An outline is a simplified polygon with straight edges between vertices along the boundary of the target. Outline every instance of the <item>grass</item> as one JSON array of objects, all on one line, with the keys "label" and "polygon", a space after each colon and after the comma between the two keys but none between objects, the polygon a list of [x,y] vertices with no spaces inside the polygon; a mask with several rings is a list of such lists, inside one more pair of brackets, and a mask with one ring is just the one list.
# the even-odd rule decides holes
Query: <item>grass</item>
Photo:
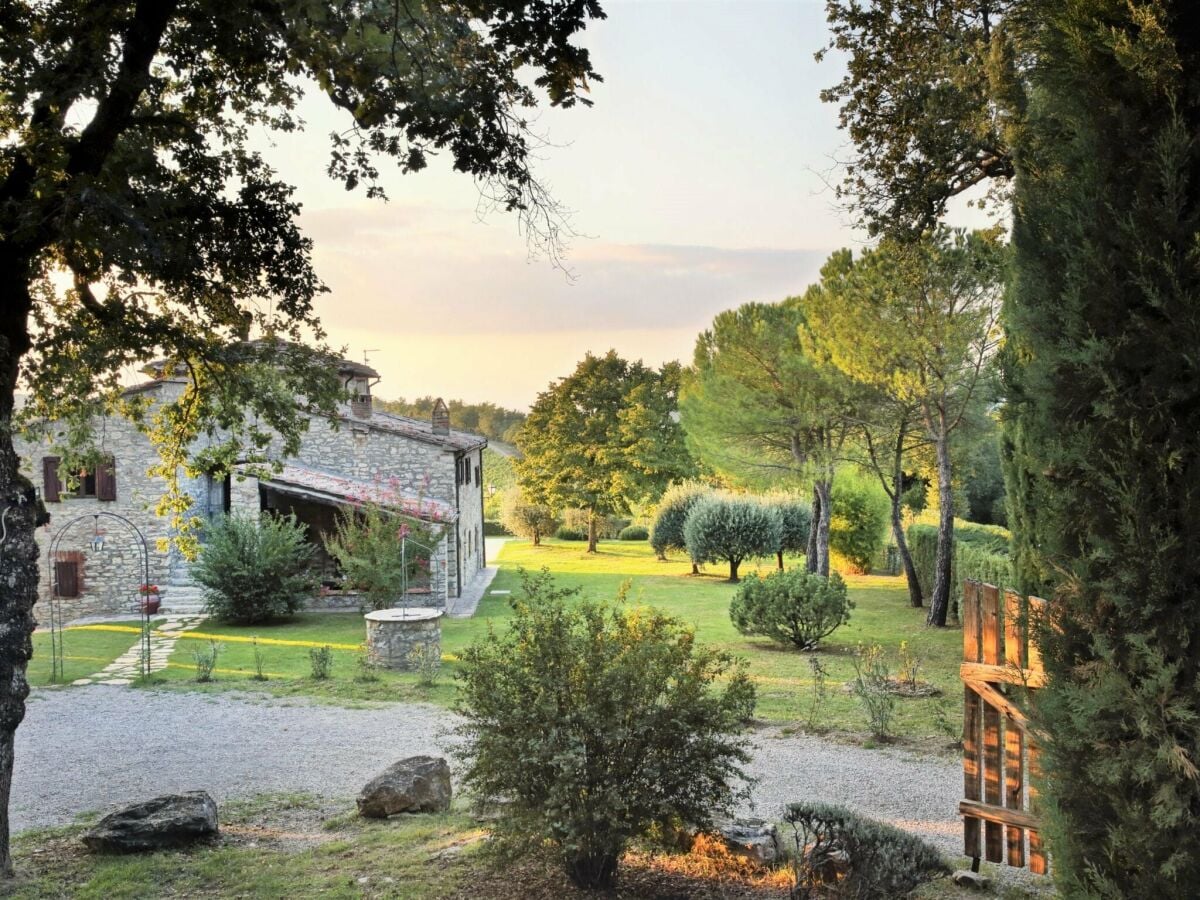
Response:
[{"label": "grass", "polygon": [[[104,668],[137,643],[139,635],[126,632],[111,632],[68,629],[63,632],[64,675],[59,684],[70,684],[73,680],[90,676]],[[34,655],[28,667],[27,675],[30,685],[43,686],[51,684],[52,656],[49,632],[38,632],[33,635]],[[115,624],[136,628],[140,627],[140,620],[135,619]]]},{"label": "grass", "polygon": [[[261,690],[277,696],[305,696],[348,704],[376,701],[415,700],[449,706],[457,695],[453,675],[458,653],[492,626],[501,627],[510,613],[507,597],[488,593],[473,619],[443,619],[443,677],[435,687],[418,686],[416,675],[381,671],[376,682],[357,681],[359,648],[366,635],[362,619],[358,613],[306,613],[284,623],[264,626],[231,626],[210,621],[178,642],[167,669],[153,679],[160,688],[210,691]],[[656,606],[695,626],[700,639],[745,658],[758,688],[758,718],[788,731],[806,720],[813,693],[809,656],[758,638],[748,638],[734,631],[727,612],[735,587],[726,582],[724,570],[714,565],[702,576],[693,576],[685,559],[657,560],[645,542],[602,541],[598,554],[588,555],[582,543],[549,540],[536,548],[522,540],[505,543],[492,590],[520,591],[518,568],[549,568],[561,583],[579,588],[582,596],[614,597],[623,581],[631,580],[630,602]],[[926,629],[922,610],[910,609],[902,577],[852,576],[847,579],[856,606],[849,623],[828,638],[816,654],[828,672],[828,696],[817,729],[864,734],[868,724],[857,699],[842,687],[853,676],[852,657],[858,643],[880,642],[894,663],[902,640],[924,661],[923,677],[944,693],[939,697],[897,699],[896,733],[915,739],[948,741],[961,716],[958,668],[961,657],[961,635],[956,629]],[[214,683],[195,684],[193,652],[207,641],[210,634],[222,645]],[[312,679],[309,648],[332,644],[333,666],[331,679]],[[100,659],[105,654],[91,645],[111,647],[115,638],[96,631],[90,639],[76,638],[79,654]],[[256,681],[253,638],[258,638],[268,681]]]}]

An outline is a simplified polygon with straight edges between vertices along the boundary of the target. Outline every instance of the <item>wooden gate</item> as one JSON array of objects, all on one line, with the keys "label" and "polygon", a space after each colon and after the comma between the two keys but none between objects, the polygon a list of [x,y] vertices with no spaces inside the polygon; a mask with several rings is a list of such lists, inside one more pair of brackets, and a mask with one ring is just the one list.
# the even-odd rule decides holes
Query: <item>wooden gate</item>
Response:
[{"label": "wooden gate", "polygon": [[1011,590],[1002,595],[997,587],[970,581],[964,583],[963,612],[964,660],[960,668],[964,687],[964,729],[963,748],[964,798],[959,807],[963,816],[965,854],[974,860],[976,870],[980,859],[1027,868],[1040,875],[1047,872],[1047,858],[1037,826],[1036,793],[1030,779],[1037,771],[1036,737],[1019,702],[1025,690],[1036,689],[1045,682],[1039,653],[1029,638],[1029,623],[1045,613],[1045,601],[1037,597],[1024,600]]}]

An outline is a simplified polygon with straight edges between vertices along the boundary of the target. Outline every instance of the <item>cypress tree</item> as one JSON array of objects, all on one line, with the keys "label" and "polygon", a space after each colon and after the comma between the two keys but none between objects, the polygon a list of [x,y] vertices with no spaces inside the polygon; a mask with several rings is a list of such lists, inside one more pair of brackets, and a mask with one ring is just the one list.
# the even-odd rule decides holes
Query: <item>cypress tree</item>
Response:
[{"label": "cypress tree", "polygon": [[1200,882],[1200,451],[1200,7],[1191,0],[1030,0],[1032,47],[1027,113],[1019,139],[1014,211],[1015,272],[1005,311],[1008,333],[1006,459],[1019,576],[1026,588],[1050,597],[1050,623],[1038,631],[1049,681],[1037,695],[1037,715],[1047,735],[1042,747],[1047,823],[1060,888],[1066,896],[1193,897]]}]

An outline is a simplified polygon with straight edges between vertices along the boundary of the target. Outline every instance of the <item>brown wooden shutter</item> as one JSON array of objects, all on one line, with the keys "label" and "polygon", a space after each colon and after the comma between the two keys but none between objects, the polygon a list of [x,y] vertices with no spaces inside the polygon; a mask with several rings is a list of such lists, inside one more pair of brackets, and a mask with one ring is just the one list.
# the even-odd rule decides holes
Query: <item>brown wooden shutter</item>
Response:
[{"label": "brown wooden shutter", "polygon": [[96,473],[96,495],[98,500],[113,501],[117,500],[116,486],[115,459],[110,455],[106,455],[98,465]]},{"label": "brown wooden shutter", "polygon": [[58,476],[59,457],[43,457],[43,474],[44,478],[43,499],[47,502],[60,502],[61,483]]},{"label": "brown wooden shutter", "polygon": [[55,593],[61,597],[78,597],[80,592],[79,565],[77,559],[60,559],[55,561]]}]

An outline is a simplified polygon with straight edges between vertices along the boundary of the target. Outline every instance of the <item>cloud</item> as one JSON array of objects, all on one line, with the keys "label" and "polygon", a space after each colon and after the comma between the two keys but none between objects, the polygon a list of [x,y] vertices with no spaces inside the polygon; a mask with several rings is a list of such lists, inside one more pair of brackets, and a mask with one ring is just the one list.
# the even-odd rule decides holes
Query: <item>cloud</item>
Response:
[{"label": "cloud", "polygon": [[426,207],[390,204],[354,209],[329,209],[304,214],[303,227],[314,240],[316,266],[332,293],[321,300],[318,310],[330,329],[365,329],[378,334],[507,334],[704,328],[717,312],[750,300],[776,300],[799,292],[816,277],[827,249],[744,249],[654,244],[619,244],[577,238],[567,260],[573,279],[544,260],[529,260],[523,239],[499,223],[463,225],[460,213]]}]

